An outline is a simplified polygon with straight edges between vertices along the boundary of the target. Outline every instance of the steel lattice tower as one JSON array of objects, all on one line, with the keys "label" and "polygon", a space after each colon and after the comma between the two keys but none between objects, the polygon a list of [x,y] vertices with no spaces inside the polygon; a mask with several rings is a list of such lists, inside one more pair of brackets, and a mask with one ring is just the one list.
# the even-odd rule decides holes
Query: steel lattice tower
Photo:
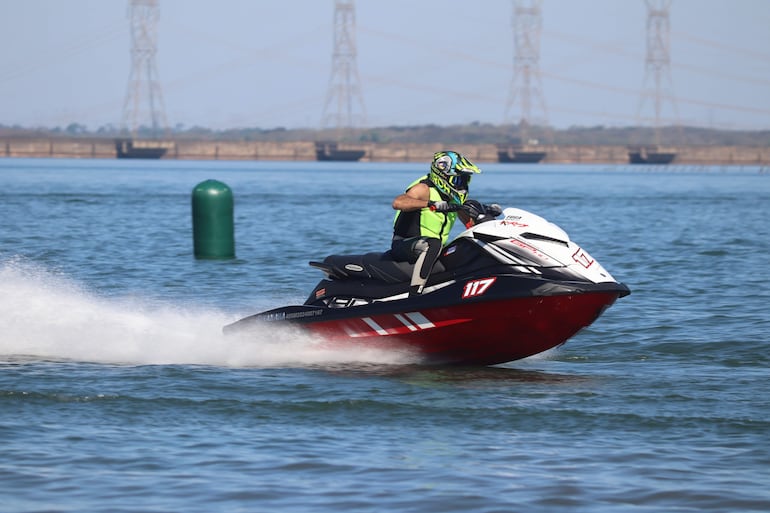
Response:
[{"label": "steel lattice tower", "polygon": [[355,34],[355,9],[353,0],[336,0],[334,14],[334,44],[332,60],[332,69],[321,122],[322,128],[328,128],[343,129],[363,126],[365,122],[365,110],[361,90],[356,60],[357,56]]},{"label": "steel lattice tower", "polygon": [[131,67],[123,111],[123,129],[129,131],[135,137],[141,126],[149,126],[154,137],[160,135],[167,127],[161,90],[155,60],[157,49],[157,26],[159,18],[159,0],[130,0],[129,9],[131,36]]},{"label": "steel lattice tower", "polygon": [[514,40],[514,68],[509,97],[506,107],[506,120],[520,125],[525,138],[527,127],[535,125],[547,126],[547,116],[539,67],[540,41],[542,22],[541,8],[542,0],[533,0],[527,5],[521,0],[513,0],[513,16],[512,20]]},{"label": "steel lattice tower", "polygon": [[639,105],[639,115],[645,109],[647,104],[651,102],[653,106],[655,135],[655,143],[659,145],[659,129],[662,123],[663,110],[666,102],[670,103],[675,118],[678,118],[677,108],[673,94],[673,89],[670,70],[670,33],[669,10],[672,0],[645,0],[647,7],[646,44],[645,76],[642,94]]}]

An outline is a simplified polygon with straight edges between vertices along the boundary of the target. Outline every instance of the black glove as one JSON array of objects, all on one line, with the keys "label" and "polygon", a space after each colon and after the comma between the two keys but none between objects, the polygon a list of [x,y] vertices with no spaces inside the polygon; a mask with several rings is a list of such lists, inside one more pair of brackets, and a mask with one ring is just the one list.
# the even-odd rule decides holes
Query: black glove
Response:
[{"label": "black glove", "polygon": [[502,209],[499,204],[494,203],[492,204],[486,205],[486,215],[492,217],[496,217],[502,214]]},{"label": "black glove", "polygon": [[485,205],[476,200],[469,199],[462,205],[470,217],[476,224],[493,220],[502,213],[501,207],[497,204]]},{"label": "black glove", "polygon": [[443,201],[428,201],[428,207],[431,211],[442,212],[448,212],[456,210],[453,205],[447,202],[442,200]]},{"label": "black glove", "polygon": [[468,199],[463,204],[468,215],[471,219],[475,220],[485,213],[485,207],[481,203],[476,200]]}]

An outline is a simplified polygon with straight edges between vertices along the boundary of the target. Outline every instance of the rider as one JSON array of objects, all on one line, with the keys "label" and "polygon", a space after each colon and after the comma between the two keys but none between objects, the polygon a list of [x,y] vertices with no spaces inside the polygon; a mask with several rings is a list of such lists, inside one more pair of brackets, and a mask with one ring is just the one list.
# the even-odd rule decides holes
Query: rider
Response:
[{"label": "rider", "polygon": [[410,294],[420,294],[443,245],[447,243],[450,232],[458,215],[466,225],[472,221],[469,215],[462,207],[468,197],[468,188],[472,175],[481,172],[479,168],[459,153],[454,151],[441,151],[434,154],[429,173],[411,183],[404,192],[393,200],[392,207],[398,211],[395,216],[391,253],[395,261],[407,261],[415,264],[411,280]]}]

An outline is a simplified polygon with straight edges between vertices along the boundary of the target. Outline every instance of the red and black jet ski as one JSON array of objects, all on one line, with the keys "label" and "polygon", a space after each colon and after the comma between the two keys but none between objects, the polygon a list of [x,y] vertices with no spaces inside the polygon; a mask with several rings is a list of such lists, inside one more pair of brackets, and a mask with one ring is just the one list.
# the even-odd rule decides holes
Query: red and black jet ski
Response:
[{"label": "red and black jet ski", "polygon": [[342,344],[409,351],[420,355],[425,363],[446,364],[494,365],[527,357],[561,345],[583,328],[592,323],[619,298],[630,294],[629,288],[616,280],[581,247],[574,243],[561,228],[532,213],[517,208],[506,208],[499,220],[491,216],[460,234],[442,250],[421,295],[409,295],[412,264],[394,261],[388,252],[357,255],[332,255],[319,262],[309,262],[326,274],[313,290],[303,305],[287,306],[252,315],[224,327],[225,333],[266,329],[275,323],[291,323],[336,345]]}]

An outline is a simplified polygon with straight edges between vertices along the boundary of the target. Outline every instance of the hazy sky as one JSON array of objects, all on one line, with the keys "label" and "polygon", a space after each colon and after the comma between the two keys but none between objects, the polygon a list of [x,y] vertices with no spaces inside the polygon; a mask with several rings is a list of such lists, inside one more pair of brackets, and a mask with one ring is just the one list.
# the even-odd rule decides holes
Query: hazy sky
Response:
[{"label": "hazy sky", "polygon": [[[157,65],[169,126],[318,128],[331,73],[334,0],[161,0]],[[513,76],[512,0],[357,0],[356,4],[358,64],[368,126],[503,122]],[[54,127],[79,122],[93,129],[106,124],[120,125],[130,66],[130,39],[127,0],[0,0],[0,124]],[[652,104],[640,102],[645,78],[646,6],[643,0],[543,0],[540,69],[548,122],[557,127],[650,123]],[[770,0],[674,0],[670,11],[672,92],[677,101],[664,103],[663,121],[710,127],[742,129],[770,128]]]}]

